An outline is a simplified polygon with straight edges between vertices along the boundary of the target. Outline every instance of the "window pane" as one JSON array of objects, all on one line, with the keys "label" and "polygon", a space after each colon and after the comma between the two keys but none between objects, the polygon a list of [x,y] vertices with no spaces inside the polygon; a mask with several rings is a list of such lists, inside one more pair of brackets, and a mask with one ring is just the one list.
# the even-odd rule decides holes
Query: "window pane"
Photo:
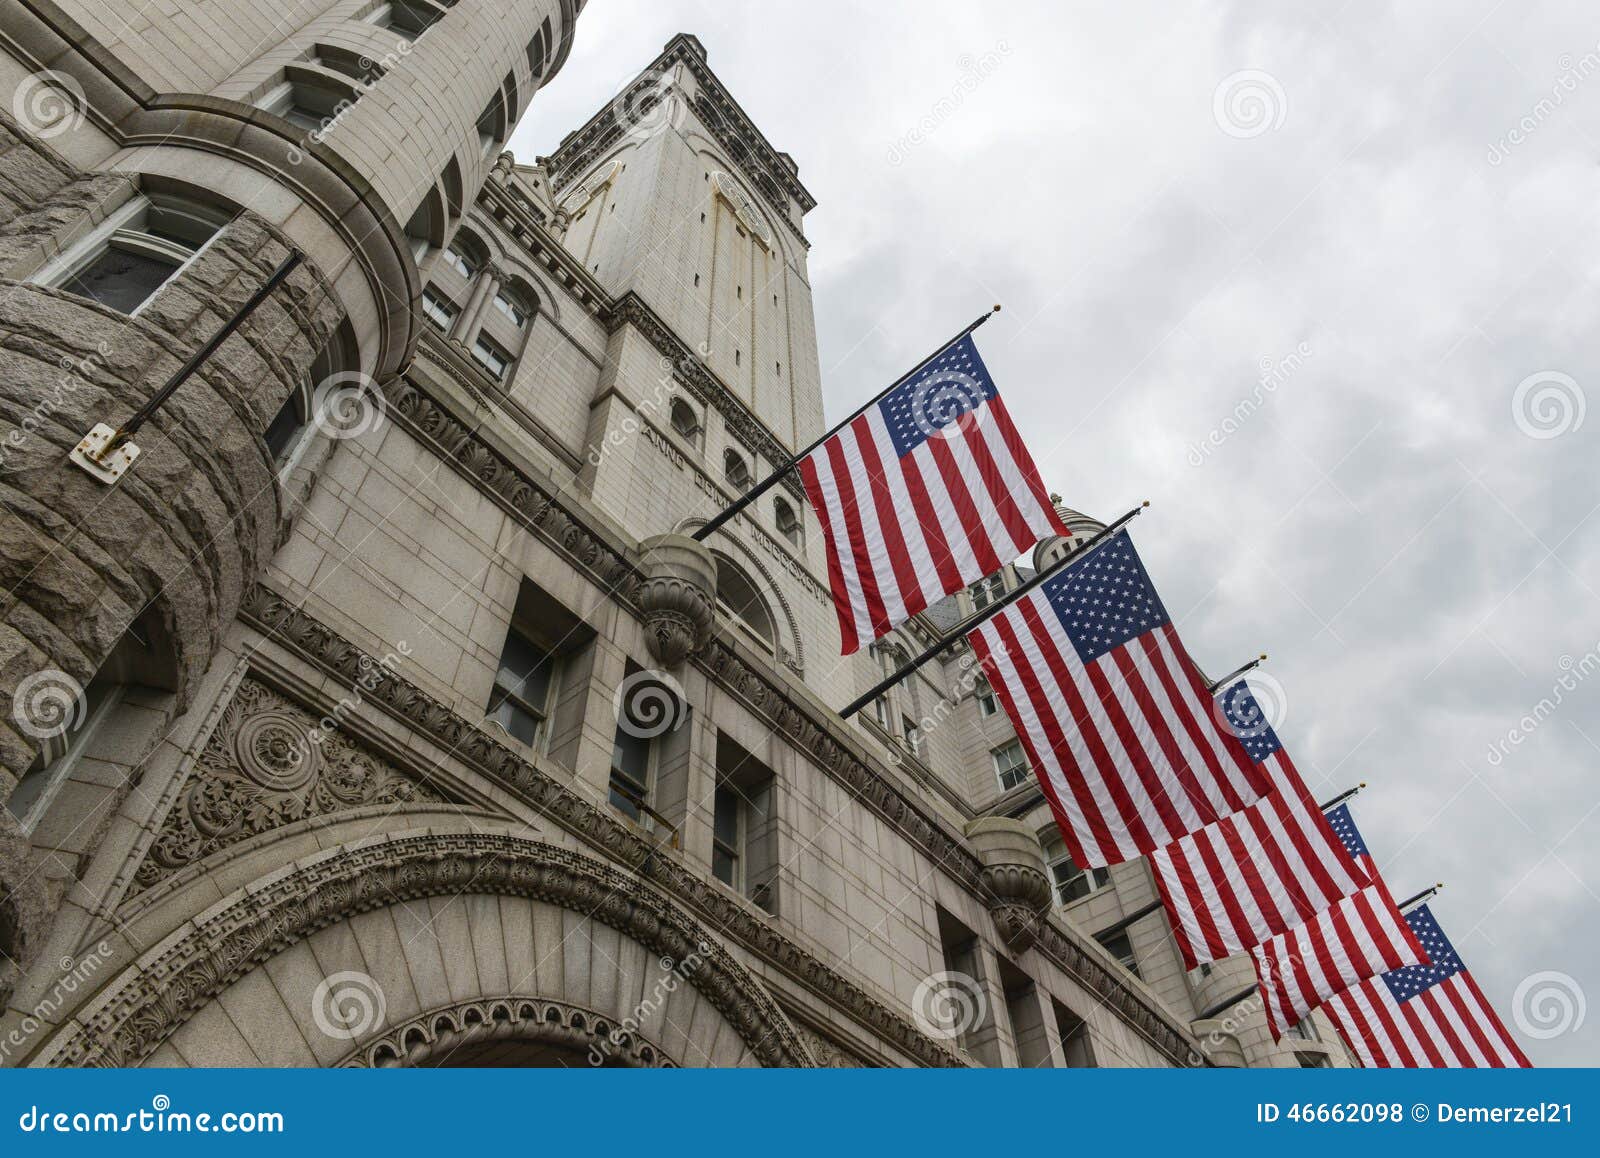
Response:
[{"label": "window pane", "polygon": [[713,872],[717,879],[733,887],[736,882],[736,862],[732,855],[719,846],[713,846],[712,862]]},{"label": "window pane", "polygon": [[641,819],[641,811],[637,801],[642,798],[641,786],[632,783],[625,777],[613,771],[610,781],[610,803],[620,811],[635,821]]},{"label": "window pane", "polygon": [[62,286],[68,292],[83,296],[124,313],[130,313],[153,294],[171,275],[177,267],[177,263],[108,246],[104,251]]},{"label": "window pane", "polygon": [[507,698],[503,690],[497,689],[492,693],[489,719],[499,723],[517,740],[530,746],[535,746],[539,736],[540,720]]},{"label": "window pane", "polygon": [[642,790],[647,778],[650,747],[650,741],[630,734],[619,728],[614,737],[613,768],[625,774]]},{"label": "window pane", "polygon": [[738,830],[739,798],[735,790],[725,785],[718,785],[714,795],[714,808],[713,831],[714,839],[731,848],[738,845]]},{"label": "window pane", "polygon": [[553,664],[552,656],[513,629],[507,637],[496,679],[497,686],[508,689],[531,706],[543,710],[547,703]]},{"label": "window pane", "polygon": [[296,443],[305,423],[300,414],[298,397],[291,395],[280,409],[265,433],[264,439],[276,462],[281,462]]}]

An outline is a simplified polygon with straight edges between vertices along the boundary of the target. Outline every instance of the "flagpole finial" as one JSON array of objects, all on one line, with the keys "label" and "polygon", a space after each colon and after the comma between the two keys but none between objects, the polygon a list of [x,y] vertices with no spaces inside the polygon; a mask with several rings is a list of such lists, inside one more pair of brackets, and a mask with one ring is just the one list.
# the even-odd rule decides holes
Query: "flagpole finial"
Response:
[{"label": "flagpole finial", "polygon": [[1000,312],[1002,308],[1001,304],[997,303],[993,305],[991,312],[996,313]]},{"label": "flagpole finial", "polygon": [[1150,500],[1147,499],[1142,502],[1141,507],[1147,508],[1151,505]]},{"label": "flagpole finial", "polygon": [[1367,786],[1367,782],[1359,782],[1358,786],[1363,789]]},{"label": "flagpole finial", "polygon": [[1267,653],[1260,653],[1258,658],[1262,661],[1267,661],[1268,657]]}]

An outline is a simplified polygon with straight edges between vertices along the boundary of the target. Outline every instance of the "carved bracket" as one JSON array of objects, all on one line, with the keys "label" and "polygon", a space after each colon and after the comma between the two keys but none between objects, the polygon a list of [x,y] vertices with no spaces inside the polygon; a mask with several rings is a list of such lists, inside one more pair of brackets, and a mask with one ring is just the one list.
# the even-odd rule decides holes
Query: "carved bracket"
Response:
[{"label": "carved bracket", "polygon": [[710,550],[687,536],[666,533],[646,540],[640,546],[645,577],[638,586],[637,600],[644,613],[647,642],[653,656],[667,668],[675,667],[708,645],[714,628],[716,562]]}]

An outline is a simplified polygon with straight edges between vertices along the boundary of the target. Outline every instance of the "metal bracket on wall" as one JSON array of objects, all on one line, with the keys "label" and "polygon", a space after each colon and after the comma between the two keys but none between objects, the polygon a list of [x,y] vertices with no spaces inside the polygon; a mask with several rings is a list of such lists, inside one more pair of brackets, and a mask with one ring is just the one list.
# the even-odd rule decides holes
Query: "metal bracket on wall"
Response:
[{"label": "metal bracket on wall", "polygon": [[119,431],[106,423],[97,423],[70,452],[70,460],[97,480],[108,485],[114,485],[130,468],[141,452],[139,447],[125,438],[117,442]]}]

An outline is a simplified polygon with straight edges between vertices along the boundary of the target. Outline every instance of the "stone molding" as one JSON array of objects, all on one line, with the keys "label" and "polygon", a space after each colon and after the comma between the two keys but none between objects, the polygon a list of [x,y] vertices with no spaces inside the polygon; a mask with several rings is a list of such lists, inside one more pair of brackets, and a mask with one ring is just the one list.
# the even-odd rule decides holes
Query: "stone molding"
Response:
[{"label": "stone molding", "polygon": [[252,677],[245,677],[229,699],[188,776],[179,798],[167,813],[156,838],[139,865],[125,900],[223,849],[302,820],[336,815],[376,804],[442,803],[446,797],[426,783],[410,778],[335,729],[323,730],[311,712]]},{"label": "stone molding", "polygon": [[683,962],[696,955],[696,967],[684,970],[687,980],[726,1017],[765,1066],[809,1066],[814,1063],[796,1029],[762,986],[715,940],[712,933],[663,895],[631,875],[569,850],[499,833],[410,835],[335,849],[231,895],[125,969],[45,1047],[38,1063],[57,1066],[132,1066],[146,1058],[198,1010],[254,968],[313,933],[355,915],[408,900],[470,892],[524,897],[554,904],[606,924],[657,953]]},{"label": "stone molding", "polygon": [[358,1047],[335,1065],[342,1068],[389,1068],[425,1065],[437,1054],[449,1055],[464,1047],[510,1041],[563,1047],[585,1053],[600,1052],[607,1063],[626,1068],[677,1068],[679,1064],[657,1045],[605,1015],[583,1007],[543,997],[511,995],[441,1006],[420,1014]]}]

